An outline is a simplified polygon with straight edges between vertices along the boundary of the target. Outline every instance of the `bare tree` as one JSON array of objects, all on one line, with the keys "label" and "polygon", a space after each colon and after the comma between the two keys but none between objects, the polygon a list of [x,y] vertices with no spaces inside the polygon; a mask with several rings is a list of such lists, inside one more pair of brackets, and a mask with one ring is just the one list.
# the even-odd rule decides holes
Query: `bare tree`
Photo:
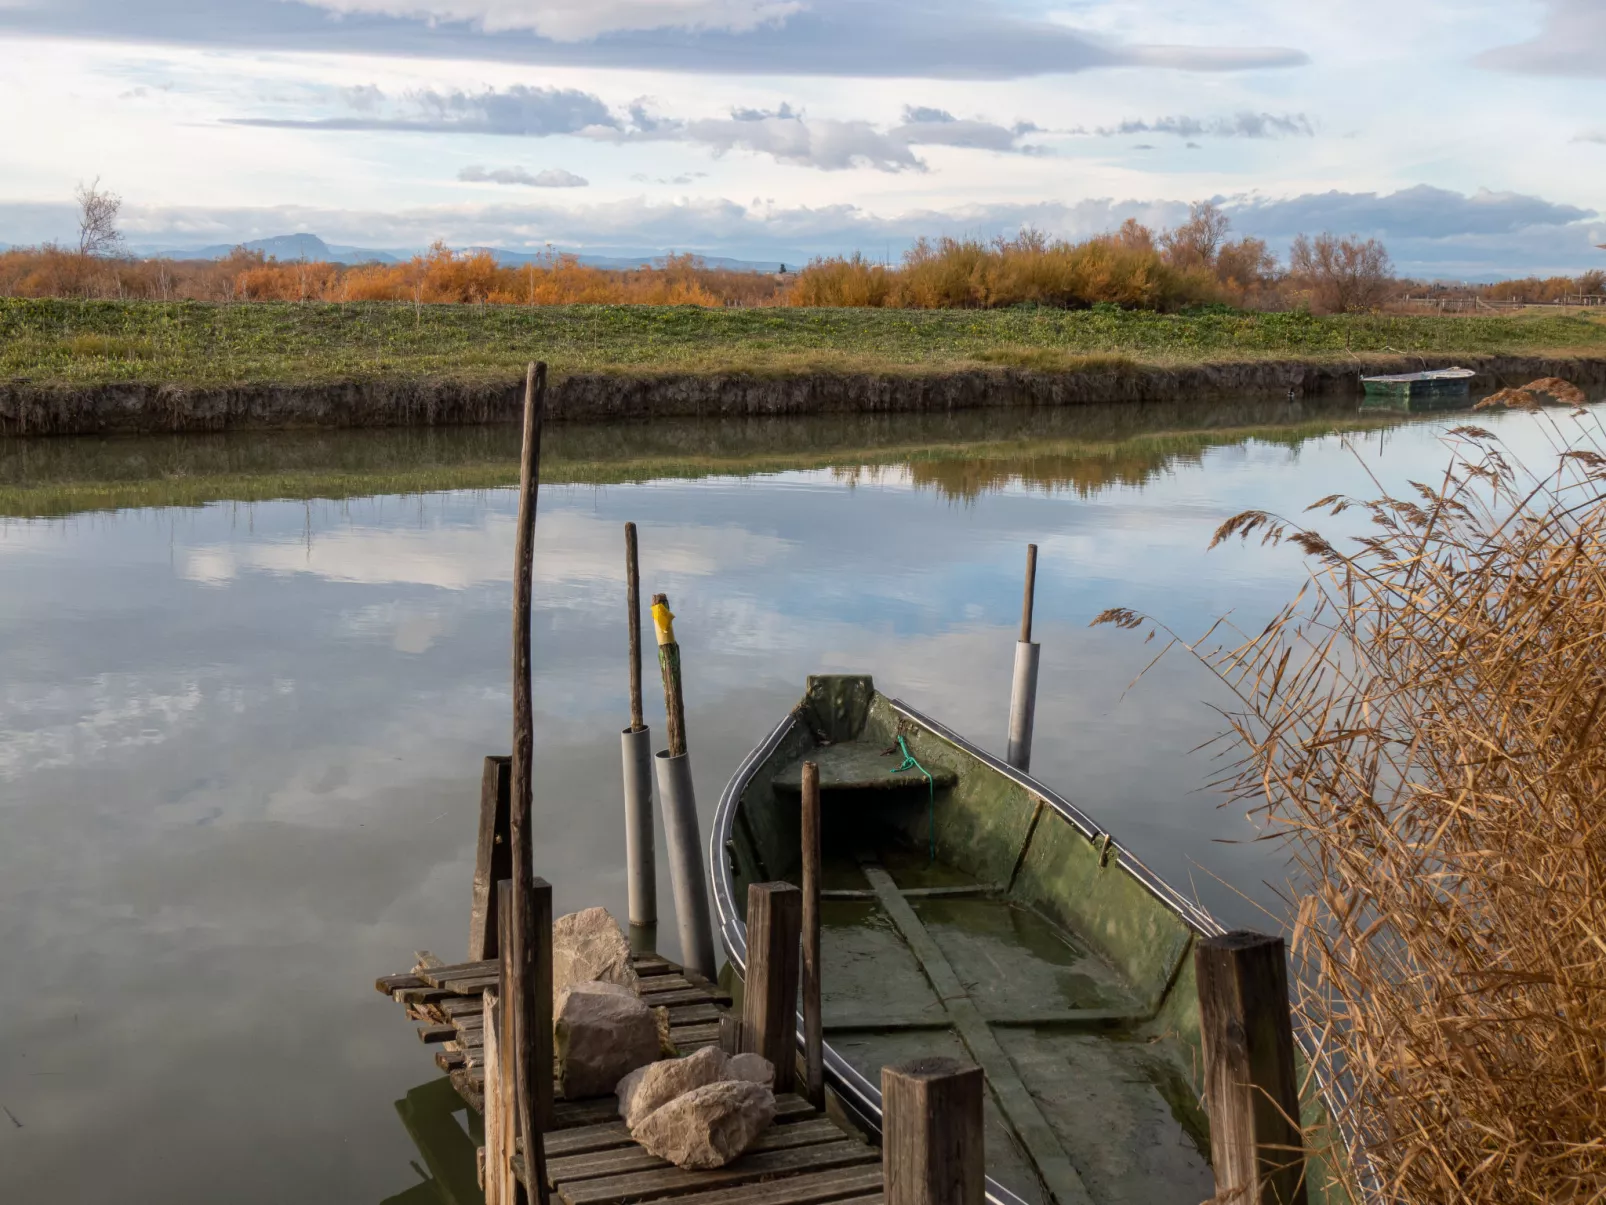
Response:
[{"label": "bare tree", "polygon": [[122,244],[122,236],[116,225],[122,202],[120,196],[107,190],[101,190],[98,176],[88,187],[80,182],[74,193],[80,209],[78,253],[85,256],[97,256],[115,254]]},{"label": "bare tree", "polygon": [[1295,238],[1290,251],[1290,274],[1304,287],[1309,289],[1315,306],[1322,311],[1340,313],[1373,308],[1384,300],[1392,280],[1392,264],[1386,248],[1376,239],[1361,240],[1356,236],[1341,239],[1330,233],[1322,233],[1313,240],[1302,234]]},{"label": "bare tree", "polygon": [[1213,267],[1230,225],[1230,219],[1219,207],[1210,202],[1198,202],[1190,204],[1190,218],[1186,223],[1162,235],[1160,240],[1168,259],[1178,268]]}]

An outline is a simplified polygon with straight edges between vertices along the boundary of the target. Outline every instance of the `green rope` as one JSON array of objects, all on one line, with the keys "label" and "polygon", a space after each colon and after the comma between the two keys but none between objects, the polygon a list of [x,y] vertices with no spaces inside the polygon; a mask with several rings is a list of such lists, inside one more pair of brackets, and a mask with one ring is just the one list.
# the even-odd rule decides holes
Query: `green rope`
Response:
[{"label": "green rope", "polygon": [[929,831],[930,843],[929,859],[933,864],[935,860],[935,814],[934,781],[932,775],[908,750],[904,737],[900,735],[896,739],[897,746],[904,756],[904,762],[889,773],[896,774],[912,768],[920,771],[926,778],[930,803]]}]

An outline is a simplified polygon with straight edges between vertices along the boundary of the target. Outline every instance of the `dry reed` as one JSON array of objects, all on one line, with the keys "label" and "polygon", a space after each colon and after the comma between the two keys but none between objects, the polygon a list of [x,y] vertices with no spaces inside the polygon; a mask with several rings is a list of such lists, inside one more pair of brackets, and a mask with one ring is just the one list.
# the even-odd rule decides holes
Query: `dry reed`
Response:
[{"label": "dry reed", "polygon": [[[1436,485],[1414,483],[1412,496],[1359,501],[1333,496],[1312,505],[1335,515],[1354,507],[1371,529],[1346,553],[1317,532],[1259,510],[1225,522],[1212,542],[1253,537],[1296,544],[1313,562],[1308,586],[1262,630],[1239,638],[1225,620],[1187,647],[1234,693],[1223,738],[1233,766],[1221,783],[1288,841],[1295,869],[1288,896],[1301,1021],[1339,1108],[1351,1166],[1368,1197],[1418,1203],[1595,1202],[1606,1196],[1606,719],[1606,451],[1596,417],[1575,408],[1576,424],[1546,412],[1557,463],[1534,475],[1475,424],[1451,430],[1452,463]],[[1582,394],[1553,378],[1490,400],[1537,411],[1544,395],[1576,406]],[[1148,617],[1117,608],[1094,621],[1147,628]]]}]

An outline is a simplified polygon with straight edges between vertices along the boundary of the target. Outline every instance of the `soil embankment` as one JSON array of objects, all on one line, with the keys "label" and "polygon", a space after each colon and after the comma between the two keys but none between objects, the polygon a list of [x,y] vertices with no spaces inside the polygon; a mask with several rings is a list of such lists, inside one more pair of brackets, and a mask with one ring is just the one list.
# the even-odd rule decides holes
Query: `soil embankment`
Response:
[{"label": "soil embankment", "polygon": [[[1463,365],[1478,370],[1475,391],[1556,375],[1583,386],[1606,384],[1606,357],[1557,355],[1411,356],[1331,361],[1264,360],[1171,367],[1139,366],[1061,373],[1011,369],[981,369],[919,374],[813,374],[792,376],[725,373],[646,376],[578,374],[555,378],[549,396],[549,417],[557,421],[590,422],[696,417],[760,417],[846,413],[939,413],[990,407],[1027,407],[1282,395],[1292,389],[1303,395],[1359,394],[1361,375]],[[331,383],[206,386],[142,383],[73,386],[22,381],[0,382],[0,436],[226,431],[258,429],[447,426],[512,421],[519,412],[522,381],[374,380]]]}]

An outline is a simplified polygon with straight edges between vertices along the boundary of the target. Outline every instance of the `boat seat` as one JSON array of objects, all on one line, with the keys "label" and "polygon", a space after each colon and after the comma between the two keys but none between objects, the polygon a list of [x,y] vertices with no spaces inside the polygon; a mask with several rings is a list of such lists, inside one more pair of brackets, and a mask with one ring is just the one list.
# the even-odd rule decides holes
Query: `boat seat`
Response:
[{"label": "boat seat", "polygon": [[[883,745],[854,741],[820,746],[779,770],[773,781],[775,791],[800,796],[803,761],[814,761],[819,767],[821,792],[877,790],[884,791],[927,790],[927,777],[915,768],[893,773],[903,760],[901,752],[886,753]],[[939,766],[927,766],[934,788],[952,787],[957,781],[957,775],[953,770]]]}]

